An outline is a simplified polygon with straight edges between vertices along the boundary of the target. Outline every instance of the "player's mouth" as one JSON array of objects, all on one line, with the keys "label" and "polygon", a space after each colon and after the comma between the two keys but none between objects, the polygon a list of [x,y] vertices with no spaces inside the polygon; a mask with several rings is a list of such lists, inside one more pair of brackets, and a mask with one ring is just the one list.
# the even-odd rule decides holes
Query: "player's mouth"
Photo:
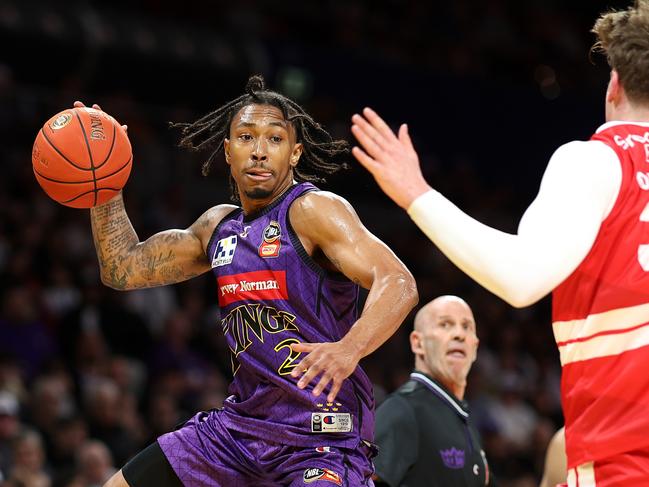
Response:
[{"label": "player's mouth", "polygon": [[269,180],[273,175],[271,171],[260,169],[254,168],[256,169],[250,169],[245,172],[246,176],[255,181],[261,182]]}]

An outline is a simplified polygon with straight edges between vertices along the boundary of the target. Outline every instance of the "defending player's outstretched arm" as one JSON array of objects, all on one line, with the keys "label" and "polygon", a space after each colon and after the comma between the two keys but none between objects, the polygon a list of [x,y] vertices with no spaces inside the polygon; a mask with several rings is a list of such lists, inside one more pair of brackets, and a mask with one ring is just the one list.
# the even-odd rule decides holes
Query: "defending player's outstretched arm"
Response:
[{"label": "defending player's outstretched arm", "polygon": [[290,211],[291,223],[306,249],[312,255],[322,252],[331,263],[348,278],[370,291],[362,315],[345,336],[339,342],[314,344],[297,344],[292,347],[294,351],[309,353],[296,367],[292,375],[296,377],[304,373],[297,385],[303,389],[320,374],[320,379],[312,393],[317,396],[332,382],[327,401],[333,401],[342,383],[355,369],[360,359],[374,351],[393,334],[417,302],[418,296],[414,278],[405,266],[388,247],[365,228],[349,203],[339,196],[326,192],[312,192],[295,202]]},{"label": "defending player's outstretched arm", "polygon": [[572,142],[559,148],[552,157],[545,172],[538,195],[521,220],[517,234],[508,234],[482,224],[465,213],[426,183],[420,169],[419,160],[404,126],[395,134],[375,112],[366,108],[362,116],[354,114],[352,131],[365,150],[355,147],[352,153],[373,175],[383,190],[398,204],[407,210],[413,220],[451,261],[480,284],[514,306],[526,306],[540,299],[571,274],[588,253],[597,235],[602,222],[613,207],[621,184],[621,169],[615,152],[600,141]]}]

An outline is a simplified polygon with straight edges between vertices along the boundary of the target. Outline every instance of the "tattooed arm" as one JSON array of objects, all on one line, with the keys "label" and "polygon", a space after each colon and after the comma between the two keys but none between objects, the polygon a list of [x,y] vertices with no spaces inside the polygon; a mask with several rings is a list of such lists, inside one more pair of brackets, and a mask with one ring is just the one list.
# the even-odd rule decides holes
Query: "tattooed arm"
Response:
[{"label": "tattooed arm", "polygon": [[210,264],[205,254],[205,248],[214,229],[221,219],[235,207],[228,205],[220,205],[212,208],[199,217],[197,221],[185,230],[168,230],[156,234],[141,243],[125,211],[122,193],[105,204],[91,209],[91,218],[93,237],[100,267],[102,282],[109,287],[119,290],[125,290],[158,286],[180,282],[210,270]]}]

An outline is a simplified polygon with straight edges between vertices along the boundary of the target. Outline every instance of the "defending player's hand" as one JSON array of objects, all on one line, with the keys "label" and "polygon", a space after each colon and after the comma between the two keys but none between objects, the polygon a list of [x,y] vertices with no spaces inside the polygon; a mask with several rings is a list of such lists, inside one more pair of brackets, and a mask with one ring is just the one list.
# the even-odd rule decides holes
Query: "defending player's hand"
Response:
[{"label": "defending player's hand", "polygon": [[318,376],[322,376],[312,392],[314,396],[319,396],[331,382],[331,388],[327,397],[327,402],[333,402],[342,385],[344,379],[350,376],[356,368],[361,357],[356,350],[341,342],[334,342],[330,343],[303,343],[293,344],[291,347],[294,352],[309,353],[306,357],[297,364],[291,375],[296,378],[303,374],[297,385],[302,390]]},{"label": "defending player's hand", "polygon": [[401,207],[407,209],[417,197],[431,189],[424,179],[420,167],[418,156],[413,146],[405,124],[401,125],[397,136],[383,120],[371,108],[364,108],[363,116],[356,114],[352,117],[352,132],[362,147],[354,147],[351,152],[361,164],[372,174],[383,191]]},{"label": "defending player's hand", "polygon": [[[84,103],[80,101],[75,101],[73,105],[73,106],[77,108],[81,108],[86,107]],[[100,111],[103,111],[99,105],[97,104],[93,104],[92,107],[93,108]],[[125,131],[129,130],[127,125],[122,125],[122,127]]]}]

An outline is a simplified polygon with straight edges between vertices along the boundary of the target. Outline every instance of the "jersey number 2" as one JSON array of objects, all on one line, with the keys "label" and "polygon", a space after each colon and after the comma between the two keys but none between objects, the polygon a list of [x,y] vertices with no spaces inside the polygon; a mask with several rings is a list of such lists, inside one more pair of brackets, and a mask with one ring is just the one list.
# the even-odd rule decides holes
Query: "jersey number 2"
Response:
[{"label": "jersey number 2", "polygon": [[296,352],[292,350],[291,345],[301,343],[295,338],[289,338],[282,341],[275,346],[274,349],[277,352],[284,348],[288,348],[289,352],[287,357],[277,370],[280,375],[289,375],[296,366],[295,362],[301,354],[301,352]]}]

